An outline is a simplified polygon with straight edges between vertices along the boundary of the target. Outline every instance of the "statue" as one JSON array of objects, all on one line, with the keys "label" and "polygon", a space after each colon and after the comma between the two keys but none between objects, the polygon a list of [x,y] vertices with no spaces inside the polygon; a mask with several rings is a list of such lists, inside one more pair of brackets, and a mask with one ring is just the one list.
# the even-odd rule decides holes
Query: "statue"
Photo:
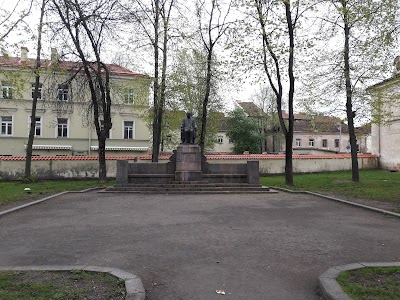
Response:
[{"label": "statue", "polygon": [[181,127],[181,143],[186,144],[195,144],[196,142],[196,134],[197,130],[194,118],[192,118],[192,114],[191,112],[187,112],[186,117],[182,120]]}]

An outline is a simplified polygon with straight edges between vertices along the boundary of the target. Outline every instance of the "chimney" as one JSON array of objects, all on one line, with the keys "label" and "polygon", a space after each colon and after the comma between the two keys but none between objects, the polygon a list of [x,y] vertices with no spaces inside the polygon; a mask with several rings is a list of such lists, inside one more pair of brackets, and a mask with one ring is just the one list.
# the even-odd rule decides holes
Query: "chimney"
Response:
[{"label": "chimney", "polygon": [[51,48],[51,62],[56,63],[58,62],[59,58],[59,56],[58,52],[56,48]]},{"label": "chimney", "polygon": [[23,62],[27,61],[28,59],[28,53],[29,51],[27,47],[21,47],[21,56],[20,60]]}]

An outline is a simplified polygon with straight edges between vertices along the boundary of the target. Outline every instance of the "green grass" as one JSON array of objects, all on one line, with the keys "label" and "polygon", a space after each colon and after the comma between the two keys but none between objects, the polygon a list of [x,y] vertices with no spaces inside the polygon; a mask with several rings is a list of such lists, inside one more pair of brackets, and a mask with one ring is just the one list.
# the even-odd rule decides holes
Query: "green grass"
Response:
[{"label": "green grass", "polygon": [[337,281],[345,292],[347,294],[354,300],[391,300],[400,299],[400,267],[387,267],[385,268],[364,268],[341,273],[337,279]]},{"label": "green grass", "polygon": [[271,186],[288,188],[294,190],[304,190],[316,192],[331,192],[335,194],[359,198],[371,199],[396,203],[400,203],[400,173],[392,172],[381,170],[360,170],[360,182],[356,183],[351,181],[351,171],[336,172],[294,175],[294,179],[295,187],[289,187],[284,185],[284,176],[269,176],[260,178],[260,183],[266,186]]},{"label": "green grass", "polygon": [[102,273],[78,271],[15,271],[13,272],[0,272],[0,299],[27,300],[45,300],[52,299],[63,300],[94,299],[100,297],[99,299],[124,299],[125,291],[124,281],[106,273]]},{"label": "green grass", "polygon": [[[11,182],[0,182],[0,206],[5,205],[16,203],[29,200],[33,200],[38,199],[42,197],[61,192],[66,191],[70,191],[81,190],[89,188],[94,187],[109,185],[113,184],[113,182],[104,183],[100,184],[98,180],[48,180],[50,181],[36,182],[31,183]],[[23,190],[28,187],[31,188],[31,193],[29,194]]]}]

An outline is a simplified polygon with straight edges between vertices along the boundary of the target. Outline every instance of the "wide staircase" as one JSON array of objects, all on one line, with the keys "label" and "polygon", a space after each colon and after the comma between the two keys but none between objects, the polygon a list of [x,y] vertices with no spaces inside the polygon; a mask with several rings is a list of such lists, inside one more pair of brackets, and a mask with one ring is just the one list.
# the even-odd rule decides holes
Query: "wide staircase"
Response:
[{"label": "wide staircase", "polygon": [[209,164],[201,153],[200,146],[192,144],[180,144],[175,152],[167,163],[129,163],[123,160],[117,162],[117,168],[116,185],[109,187],[104,192],[115,192],[171,194],[250,194],[268,193],[271,192],[268,187],[262,187],[259,183],[259,166],[258,161],[249,161],[242,163],[221,163]]}]

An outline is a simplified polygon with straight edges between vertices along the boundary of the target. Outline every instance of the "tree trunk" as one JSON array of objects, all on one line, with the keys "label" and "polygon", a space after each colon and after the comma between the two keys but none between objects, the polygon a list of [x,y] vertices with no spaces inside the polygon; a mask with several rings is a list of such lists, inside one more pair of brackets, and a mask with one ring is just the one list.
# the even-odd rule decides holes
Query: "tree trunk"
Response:
[{"label": "tree trunk", "polygon": [[25,178],[27,179],[31,177],[31,165],[33,149],[33,143],[35,134],[36,120],[36,111],[40,81],[40,67],[41,63],[40,59],[41,53],[41,42],[43,22],[44,15],[45,9],[45,0],[42,1],[40,19],[38,31],[38,38],[37,49],[36,62],[34,71],[35,77],[35,84],[34,93],[32,101],[32,110],[31,114],[30,127],[28,141],[26,150],[25,173]]},{"label": "tree trunk", "polygon": [[163,117],[165,105],[165,95],[166,85],[167,57],[167,49],[168,37],[167,33],[168,25],[165,14],[163,16],[162,14],[164,28],[163,47],[163,57],[161,75],[161,83],[160,90],[159,107],[157,117],[157,121],[159,137],[158,149],[160,149],[160,146],[162,138],[162,133]]},{"label": "tree trunk", "polygon": [[346,90],[346,110],[348,121],[348,126],[350,143],[351,151],[352,173],[352,181],[359,182],[359,173],[357,153],[357,144],[354,127],[354,118],[355,114],[352,109],[352,91],[350,71],[350,58],[349,49],[350,29],[348,21],[348,13],[346,4],[346,0],[342,0],[343,13],[344,19],[344,32],[345,36],[344,55],[344,70]]},{"label": "tree trunk", "polygon": [[105,136],[99,136],[98,139],[98,145],[99,165],[99,178],[100,182],[105,182],[107,179],[106,160],[106,153],[105,148],[106,144],[106,140]]},{"label": "tree trunk", "polygon": [[160,145],[161,131],[160,129],[162,124],[158,124],[159,108],[160,104],[159,95],[159,81],[158,83],[159,77],[159,50],[158,46],[159,36],[159,19],[160,13],[159,0],[155,0],[155,8],[154,33],[155,33],[153,46],[154,50],[154,76],[153,99],[154,104],[153,121],[153,130],[152,153],[152,162],[158,162],[159,149]]},{"label": "tree trunk", "polygon": [[286,185],[293,186],[293,167],[292,163],[293,153],[293,131],[294,125],[293,104],[294,98],[295,80],[293,72],[294,60],[294,30],[291,15],[290,5],[290,1],[285,1],[285,6],[287,23],[289,35],[289,41],[290,45],[289,58],[288,70],[290,87],[289,88],[289,97],[288,101],[289,115],[289,120],[288,129],[286,133],[286,149],[285,162],[286,160],[285,169],[285,181]]},{"label": "tree trunk", "polygon": [[199,144],[201,148],[201,153],[204,154],[205,148],[206,124],[207,126],[207,110],[209,99],[211,87],[211,78],[212,74],[211,70],[212,64],[212,53],[213,49],[210,41],[210,47],[208,51],[207,62],[206,86],[205,98],[204,99],[202,107],[202,116],[201,131]]}]

